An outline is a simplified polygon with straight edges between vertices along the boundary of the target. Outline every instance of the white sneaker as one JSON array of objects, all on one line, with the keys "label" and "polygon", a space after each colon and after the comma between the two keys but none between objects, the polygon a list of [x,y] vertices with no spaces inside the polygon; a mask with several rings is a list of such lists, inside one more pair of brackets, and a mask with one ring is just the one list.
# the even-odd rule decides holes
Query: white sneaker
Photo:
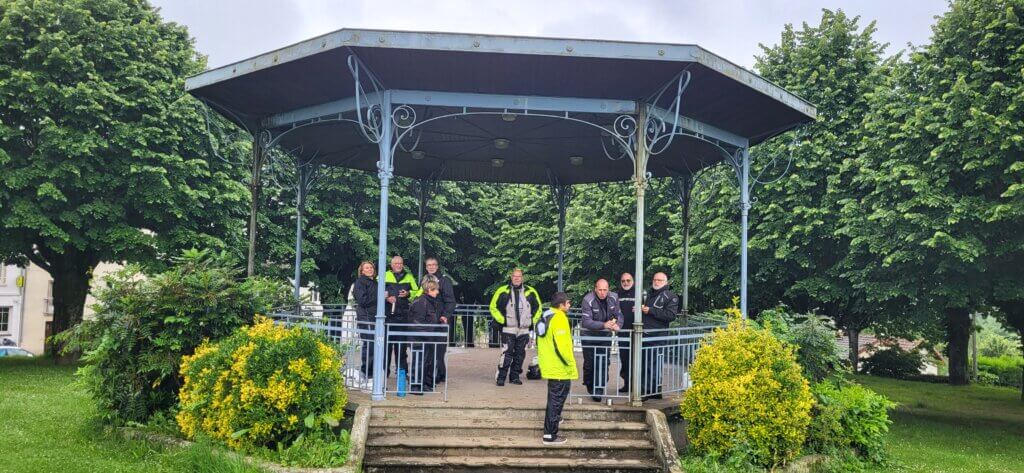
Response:
[{"label": "white sneaker", "polygon": [[543,443],[546,445],[556,445],[563,444],[567,442],[567,438],[556,435],[552,437],[546,436],[543,437]]}]

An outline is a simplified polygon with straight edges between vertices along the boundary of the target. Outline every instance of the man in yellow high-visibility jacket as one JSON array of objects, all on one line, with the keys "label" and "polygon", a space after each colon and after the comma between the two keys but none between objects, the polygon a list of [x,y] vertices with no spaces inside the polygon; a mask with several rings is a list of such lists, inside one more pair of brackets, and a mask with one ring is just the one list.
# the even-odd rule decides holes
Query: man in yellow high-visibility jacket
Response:
[{"label": "man in yellow high-visibility jacket", "polygon": [[578,372],[573,352],[573,343],[570,326],[566,314],[571,304],[565,292],[557,292],[551,297],[550,308],[543,315],[537,326],[537,346],[541,377],[548,380],[548,394],[544,428],[543,443],[549,445],[566,443],[566,438],[558,436],[558,429],[564,405],[569,394],[572,380],[578,379]]}]

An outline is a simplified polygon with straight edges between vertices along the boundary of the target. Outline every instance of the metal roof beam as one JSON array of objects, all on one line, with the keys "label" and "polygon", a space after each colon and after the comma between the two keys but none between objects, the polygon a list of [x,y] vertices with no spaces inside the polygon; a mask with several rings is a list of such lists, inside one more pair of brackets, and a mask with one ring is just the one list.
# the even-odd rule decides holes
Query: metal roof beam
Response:
[{"label": "metal roof beam", "polygon": [[[677,126],[683,130],[700,136],[705,138],[709,138],[740,148],[747,148],[749,145],[749,140],[739,135],[689,117],[683,115],[679,115]],[[675,119],[675,114],[663,108],[651,105],[648,112],[653,116],[663,121],[667,125],[671,127]]]},{"label": "metal roof beam", "polygon": [[[586,113],[619,115],[637,113],[637,102],[627,100],[529,96],[401,90],[395,90],[391,92],[393,105],[437,106],[442,107],[464,107],[474,109],[505,110],[526,115],[531,112]],[[263,121],[264,128],[278,128],[321,118],[326,118],[356,111],[356,102],[353,97],[315,105],[270,116]],[[677,125],[681,129],[703,137],[711,138],[742,149],[748,146],[748,140],[744,137],[684,115],[680,115]],[[675,118],[674,113],[658,106],[650,106],[651,114],[671,126]],[[366,106],[378,105],[381,99],[379,93],[368,93],[362,103]]]},{"label": "metal roof beam", "polygon": [[[344,99],[314,105],[290,111],[272,115],[264,119],[262,123],[264,128],[274,128],[296,124],[319,118],[327,118],[341,114],[356,111],[356,101],[354,97],[349,97]],[[381,104],[380,93],[372,92],[366,94],[361,104],[365,107]]]},{"label": "metal roof beam", "polygon": [[[392,101],[393,105],[410,105],[452,107],[463,107],[475,109],[507,110],[511,113],[520,113],[527,115],[531,112],[558,112],[608,114],[618,115],[636,113],[637,107],[636,102],[627,100],[508,95],[404,90],[392,90]],[[354,97],[315,105],[269,116],[262,122],[265,128],[276,128],[319,118],[324,118],[355,111],[356,103]],[[379,93],[368,93],[363,104],[371,106],[380,103]]]},{"label": "metal roof beam", "polygon": [[628,100],[530,96],[449,92],[442,92],[403,90],[395,90],[392,95],[394,104],[474,108],[504,110],[526,114],[532,111],[539,112],[556,112],[614,114],[636,114],[637,107],[636,102]]}]

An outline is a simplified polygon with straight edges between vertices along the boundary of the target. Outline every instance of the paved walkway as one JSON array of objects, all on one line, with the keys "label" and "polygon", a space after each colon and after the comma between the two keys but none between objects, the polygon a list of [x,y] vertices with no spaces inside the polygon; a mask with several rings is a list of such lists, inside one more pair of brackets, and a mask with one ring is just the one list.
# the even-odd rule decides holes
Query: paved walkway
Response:
[{"label": "paved walkway", "polygon": [[[546,380],[527,380],[524,373],[521,377],[524,384],[519,386],[508,384],[499,388],[494,382],[498,357],[501,352],[499,348],[461,348],[453,347],[448,349],[449,364],[448,371],[448,406],[485,407],[525,407],[544,408],[546,404]],[[407,395],[403,399],[389,393],[386,403],[399,403],[415,405],[431,405],[444,404],[441,392],[445,384],[441,384],[437,386],[437,393],[420,396]],[[568,406],[586,405],[594,407],[607,406],[607,401],[600,403],[590,400],[580,379],[572,383],[572,394],[580,396],[570,398]],[[668,409],[679,405],[679,395],[671,395],[662,400],[644,401],[644,408]],[[609,370],[609,392],[614,391],[619,371],[618,362],[614,359]],[[357,404],[371,401],[368,393],[351,391],[349,400]],[[628,399],[623,398],[613,398],[611,409],[629,409]],[[531,347],[528,351],[523,371],[537,353]],[[582,376],[582,352],[575,352],[576,362]]]}]

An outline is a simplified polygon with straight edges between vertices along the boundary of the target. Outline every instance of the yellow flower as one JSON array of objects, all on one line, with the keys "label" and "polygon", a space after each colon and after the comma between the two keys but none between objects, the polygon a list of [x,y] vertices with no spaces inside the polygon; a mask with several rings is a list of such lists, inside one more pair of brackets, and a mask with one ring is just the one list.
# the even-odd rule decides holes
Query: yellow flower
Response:
[{"label": "yellow flower", "polygon": [[313,379],[312,370],[305,358],[298,358],[300,359],[293,360],[289,362],[289,371],[299,376],[303,381],[308,382]]}]

